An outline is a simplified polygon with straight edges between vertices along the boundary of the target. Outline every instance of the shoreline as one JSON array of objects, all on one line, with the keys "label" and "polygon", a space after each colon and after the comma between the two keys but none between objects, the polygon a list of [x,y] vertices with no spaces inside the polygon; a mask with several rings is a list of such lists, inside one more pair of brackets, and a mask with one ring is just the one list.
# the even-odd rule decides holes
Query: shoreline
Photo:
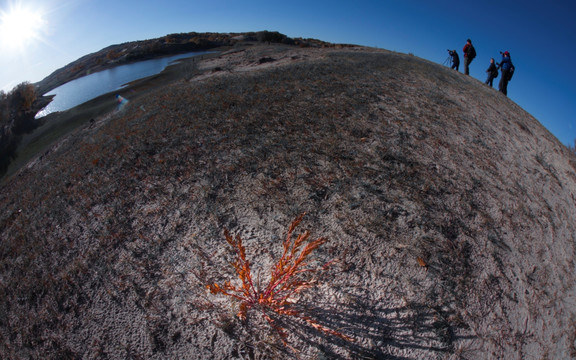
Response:
[{"label": "shoreline", "polygon": [[331,48],[321,47],[301,47],[283,44],[267,44],[246,42],[241,45],[224,46],[211,49],[209,53],[180,59],[169,65],[160,73],[129,82],[126,86],[116,91],[106,93],[66,111],[52,113],[44,117],[44,124],[23,137],[16,152],[17,156],[10,164],[6,172],[0,179],[0,185],[5,183],[36,158],[47,155],[56,142],[69,135],[83,126],[89,125],[92,120],[97,121],[114,111],[117,106],[116,95],[120,95],[130,101],[135,100],[151,92],[156,92],[161,88],[179,81],[183,81],[193,83],[202,81],[207,78],[233,72],[244,72],[273,67],[297,61],[302,61],[311,57],[322,57],[328,52],[346,47],[352,49],[360,49],[364,47],[349,45],[337,45]]},{"label": "shoreline", "polygon": [[89,125],[91,121],[96,120],[109,114],[117,108],[117,102],[115,96],[118,94],[131,101],[140,97],[152,90],[156,90],[173,82],[184,78],[187,74],[186,64],[194,61],[190,60],[196,58],[198,62],[210,59],[229,49],[229,47],[217,48],[212,52],[186,58],[179,59],[160,72],[156,74],[129,82],[120,89],[106,93],[65,111],[51,113],[41,118],[44,123],[29,134],[24,135],[16,151],[17,156],[12,160],[6,172],[0,179],[0,183],[4,183],[36,157],[49,152],[54,143],[76,130],[83,125]]}]

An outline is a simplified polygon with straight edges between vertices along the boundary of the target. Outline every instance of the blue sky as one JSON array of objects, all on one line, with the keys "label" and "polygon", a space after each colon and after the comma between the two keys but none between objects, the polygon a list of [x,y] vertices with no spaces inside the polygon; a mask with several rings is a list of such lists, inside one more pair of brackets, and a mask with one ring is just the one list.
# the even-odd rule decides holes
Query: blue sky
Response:
[{"label": "blue sky", "polygon": [[[569,0],[557,1],[509,0],[505,1],[405,0],[357,0],[353,1],[295,0],[280,2],[269,0],[202,0],[0,0],[0,88],[6,91],[22,81],[37,82],[53,71],[85,55],[112,44],[158,37],[171,33],[188,32],[237,32],[267,30],[280,32],[292,37],[316,38],[324,41],[372,46],[412,54],[440,64],[448,57],[446,49],[456,49],[460,54],[467,38],[471,38],[479,55],[471,65],[471,75],[482,82],[491,57],[500,60],[499,51],[509,50],[517,71],[508,89],[508,96],[535,117],[563,143],[573,145],[576,138],[576,68],[573,64],[576,57],[576,2]],[[17,7],[28,9],[36,14],[33,33],[22,39],[8,36],[2,24]]]}]

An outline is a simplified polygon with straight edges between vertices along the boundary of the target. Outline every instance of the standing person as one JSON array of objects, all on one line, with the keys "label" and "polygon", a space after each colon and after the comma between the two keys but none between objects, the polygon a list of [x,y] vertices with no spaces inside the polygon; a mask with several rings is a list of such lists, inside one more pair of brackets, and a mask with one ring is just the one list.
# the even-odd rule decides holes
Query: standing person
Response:
[{"label": "standing person", "polygon": [[485,83],[491,87],[493,86],[493,81],[498,75],[498,68],[493,58],[491,58],[489,67],[486,71],[487,75],[487,79]]},{"label": "standing person", "polygon": [[459,57],[456,51],[457,50],[448,50],[450,57],[451,55],[452,60],[452,64],[451,68],[457,70],[455,71],[459,71],[459,64],[460,62]]},{"label": "standing person", "polygon": [[463,49],[464,55],[464,66],[465,74],[469,76],[469,66],[470,64],[476,56],[476,52],[471,40],[467,38],[467,42],[465,45]]},{"label": "standing person", "polygon": [[515,69],[512,63],[509,52],[505,51],[502,55],[502,59],[500,63],[501,74],[501,78],[499,84],[499,91],[503,93],[503,94],[507,96],[507,89],[508,83],[511,79]]}]

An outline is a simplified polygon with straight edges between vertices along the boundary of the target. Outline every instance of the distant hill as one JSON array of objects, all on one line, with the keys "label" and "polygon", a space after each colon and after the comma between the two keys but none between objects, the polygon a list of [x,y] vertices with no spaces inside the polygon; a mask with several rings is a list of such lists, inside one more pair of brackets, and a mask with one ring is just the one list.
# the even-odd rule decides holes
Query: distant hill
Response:
[{"label": "distant hill", "polygon": [[44,94],[65,83],[88,74],[124,64],[175,54],[212,49],[220,47],[236,46],[249,43],[277,43],[308,47],[309,46],[331,46],[332,44],[313,39],[291,38],[278,32],[261,31],[259,32],[235,33],[200,33],[192,32],[188,33],[170,34],[160,38],[144,40],[112,45],[94,53],[85,56],[55,71],[37,84],[39,94]]},{"label": "distant hill", "polygon": [[[0,187],[0,357],[8,359],[291,359],[358,359],[566,359],[576,357],[576,158],[532,116],[497,91],[472,78],[417,57],[371,48],[304,47],[261,43],[233,47],[214,56],[181,63],[167,76],[148,80],[126,91],[130,101],[122,110],[103,111],[48,147]],[[237,318],[238,305],[226,297],[209,294],[205,285],[239,281],[230,264],[234,258],[223,231],[241,235],[258,284],[266,281],[274,259],[280,257],[288,224],[304,211],[306,215],[298,230],[310,229],[312,240],[323,236],[329,240],[310,256],[321,264],[334,260],[320,278],[296,300],[298,309],[325,326],[353,338],[352,342],[320,331],[305,320],[271,314],[287,334],[285,346],[258,309],[249,309],[246,321]]]}]

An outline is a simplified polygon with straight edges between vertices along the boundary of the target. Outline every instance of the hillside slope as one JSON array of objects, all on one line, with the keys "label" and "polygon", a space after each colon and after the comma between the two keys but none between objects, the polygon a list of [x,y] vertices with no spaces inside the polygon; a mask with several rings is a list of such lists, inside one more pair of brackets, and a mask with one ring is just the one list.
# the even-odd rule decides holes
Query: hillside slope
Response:
[{"label": "hillside slope", "polygon": [[274,259],[279,257],[287,227],[300,213],[307,212],[301,227],[330,240],[313,255],[321,262],[337,259],[316,284],[301,296],[298,304],[322,324],[356,339],[352,343],[320,332],[298,319],[279,319],[289,333],[288,342],[304,359],[531,359],[576,357],[576,294],[575,285],[576,225],[576,160],[539,122],[498,92],[469,77],[412,56],[365,48],[307,49],[284,46],[261,46],[225,53],[199,64],[196,78],[174,82],[133,100],[122,111],[104,115],[61,141],[2,186],[0,200],[0,354],[9,359],[47,358],[54,359],[274,359],[295,357],[294,351],[284,346],[257,311],[250,311],[247,322],[237,319],[231,300],[208,293],[204,285],[234,279],[231,252],[223,236],[224,228],[241,235],[254,268],[264,280]]}]

